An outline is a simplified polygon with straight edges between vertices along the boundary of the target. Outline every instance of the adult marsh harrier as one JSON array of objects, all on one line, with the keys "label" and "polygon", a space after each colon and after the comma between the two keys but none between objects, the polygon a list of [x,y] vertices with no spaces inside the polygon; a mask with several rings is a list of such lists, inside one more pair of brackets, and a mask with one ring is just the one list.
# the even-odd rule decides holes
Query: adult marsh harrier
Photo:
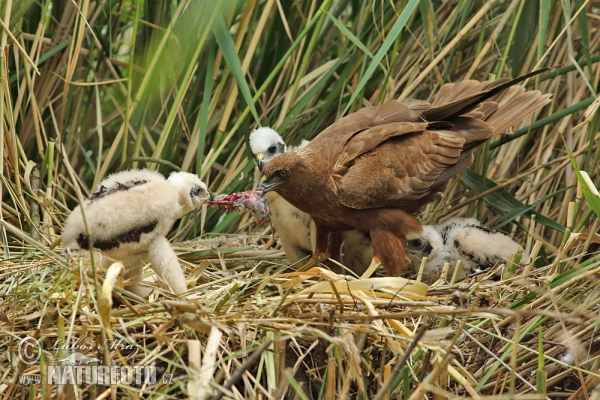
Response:
[{"label": "adult marsh harrier", "polygon": [[[316,247],[316,228],[311,216],[297,209],[275,192],[270,192],[264,196],[271,211],[271,224],[273,228],[279,235],[281,245],[292,266],[298,267],[303,265],[302,260],[312,256]],[[338,261],[360,276],[369,265],[372,255],[370,238],[364,232],[357,230],[350,230],[342,232],[342,242],[340,252],[341,257]],[[305,147],[310,143],[305,140],[297,147],[286,146],[281,136],[273,129],[266,127],[261,127],[252,132],[249,139],[252,153],[257,164],[260,165],[285,152]],[[259,180],[263,173],[254,176]]]},{"label": "adult marsh harrier", "polygon": [[264,191],[275,191],[294,206],[310,215],[316,224],[316,249],[312,261],[321,262],[330,257],[338,259],[343,230],[357,229],[369,232],[373,245],[373,263],[382,263],[388,276],[397,276],[406,273],[404,244],[409,236],[421,235],[422,226],[413,214],[443,189],[448,180],[466,170],[473,162],[473,150],[495,135],[499,134],[550,102],[550,95],[535,90],[526,92],[523,87],[513,85],[548,69],[543,69],[512,80],[506,78],[493,81],[480,82],[471,80],[443,86],[432,104],[418,100],[390,101],[380,106],[366,107],[335,122],[316,137],[306,147],[281,154],[262,165],[264,176],[261,185]]}]

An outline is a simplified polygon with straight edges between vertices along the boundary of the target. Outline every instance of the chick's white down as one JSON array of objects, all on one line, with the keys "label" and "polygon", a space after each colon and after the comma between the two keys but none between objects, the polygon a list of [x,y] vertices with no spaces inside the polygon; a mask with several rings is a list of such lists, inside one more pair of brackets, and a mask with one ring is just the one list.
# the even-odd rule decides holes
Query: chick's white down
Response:
[{"label": "chick's white down", "polygon": [[[66,220],[62,236],[63,244],[70,249],[88,249],[90,240],[94,247],[100,250],[110,259],[122,261],[126,269],[126,276],[131,282],[131,290],[142,296],[147,296],[151,290],[137,284],[142,280],[143,262],[150,261],[153,269],[171,289],[175,293],[184,293],[187,289],[183,272],[175,254],[168,241],[165,237],[177,219],[209,202],[210,195],[206,186],[197,176],[186,172],[178,172],[171,174],[168,180],[155,171],[133,169],[114,174],[108,177],[99,184],[97,190],[84,202],[83,207],[77,206]],[[86,234],[86,220],[90,235]]]},{"label": "chick's white down", "polygon": [[[314,252],[316,245],[316,228],[311,216],[297,209],[275,192],[269,192],[265,195],[271,212],[271,223],[274,230],[278,233],[282,247],[291,264],[299,267],[301,259],[306,261]],[[372,257],[372,251],[370,239],[364,233],[357,230],[343,232],[344,241],[342,247],[342,263],[357,274],[362,274],[370,264]],[[252,132],[250,136],[250,147],[255,159],[265,162],[276,156],[294,148],[286,146],[281,136],[273,129],[266,127],[261,127]],[[260,180],[261,174],[257,168],[255,178],[256,183]],[[309,142],[304,140],[298,148],[306,146]]]},{"label": "chick's white down", "polygon": [[[461,260],[461,266],[456,278],[461,279],[472,273],[494,266],[501,262],[507,263],[517,251],[521,248],[519,244],[506,235],[483,226],[474,218],[453,218],[440,224],[423,226],[423,233],[421,237],[408,239],[407,254],[414,268],[418,269],[422,257],[426,256],[428,260],[424,270],[423,280],[431,283],[440,277],[444,263],[448,262],[451,266],[448,276],[452,276],[457,261]],[[521,260],[522,265],[528,262],[525,255]]]}]

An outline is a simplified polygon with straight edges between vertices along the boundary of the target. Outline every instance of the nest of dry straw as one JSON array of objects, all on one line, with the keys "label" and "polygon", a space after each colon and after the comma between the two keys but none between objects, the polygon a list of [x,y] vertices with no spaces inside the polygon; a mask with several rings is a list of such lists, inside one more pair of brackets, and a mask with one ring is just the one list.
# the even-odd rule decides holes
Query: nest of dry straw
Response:
[{"label": "nest of dry straw", "polygon": [[[411,398],[461,396],[477,398],[486,395],[525,395],[532,398],[580,398],[593,392],[598,377],[599,341],[596,334],[600,296],[596,283],[600,268],[600,257],[581,256],[586,237],[574,234],[546,266],[506,272],[499,280],[497,270],[450,285],[444,279],[431,286],[400,278],[378,277],[365,278],[337,275],[318,267],[299,273],[280,263],[281,252],[260,249],[269,238],[253,236],[196,240],[176,247],[193,287],[184,299],[160,291],[148,300],[137,298],[119,288],[118,278],[121,265],[115,262],[107,271],[93,271],[90,255],[69,257],[65,266],[58,262],[62,257],[25,252],[2,264],[0,271],[4,279],[0,317],[5,325],[0,335],[2,383],[4,399],[36,392],[59,397],[98,398],[179,398],[186,395],[195,398],[282,398]],[[56,343],[75,343],[106,365],[155,365],[159,380],[152,385],[43,385],[35,389],[21,384],[18,376],[44,374],[44,365],[50,365],[69,351],[55,351]],[[41,365],[26,365],[18,359],[18,339],[27,336],[38,337],[44,348]],[[101,346],[110,342],[120,345]]]},{"label": "nest of dry straw", "polygon": [[[43,2],[3,1],[3,31],[2,84],[3,124],[0,234],[4,256],[0,264],[0,398],[212,398],[449,398],[594,398],[598,376],[598,256],[590,249],[599,226],[599,196],[575,193],[583,171],[599,182],[598,105],[600,27],[596,2],[508,1],[263,1]],[[506,228],[530,252],[547,253],[533,266],[439,284],[428,287],[399,280],[382,281],[335,275],[320,269],[298,272],[286,266],[266,228],[257,234],[248,218],[209,210],[182,221],[173,234],[177,243],[204,232],[231,232],[233,236],[187,242],[175,248],[190,280],[187,299],[161,291],[149,299],[139,299],[119,289],[119,263],[107,271],[96,270],[88,256],[66,258],[47,248],[61,230],[65,215],[111,171],[148,166],[165,174],[175,169],[197,172],[214,193],[231,193],[250,188],[253,163],[246,146],[248,132],[265,123],[281,131],[289,145],[311,138],[343,114],[395,98],[432,99],[441,84],[466,79],[484,80],[519,75],[543,66],[563,66],[529,83],[555,100],[531,120],[479,150],[472,169],[450,182],[442,197],[426,206],[421,215],[424,224],[474,214],[485,226]],[[153,365],[160,377],[154,385],[56,385],[48,383],[44,368],[71,354],[74,343],[87,346],[85,353],[107,365]],[[39,362],[29,365],[19,360],[19,342],[28,335],[39,339],[43,350]],[[44,384],[25,385],[20,377],[41,374]],[[214,16],[215,29],[204,19]],[[51,349],[58,342],[67,348]]]}]

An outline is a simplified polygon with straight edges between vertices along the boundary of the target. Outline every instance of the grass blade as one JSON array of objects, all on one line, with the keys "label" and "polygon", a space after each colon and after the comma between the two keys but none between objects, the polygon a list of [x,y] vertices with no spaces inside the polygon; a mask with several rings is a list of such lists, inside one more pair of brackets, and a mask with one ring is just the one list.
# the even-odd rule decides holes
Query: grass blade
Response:
[{"label": "grass blade", "polygon": [[[505,190],[501,188],[484,197],[485,201],[492,206],[507,213],[516,209],[523,210],[529,207],[526,206]],[[468,187],[477,193],[481,193],[497,186],[494,182],[470,170],[466,170],[461,176],[461,181]],[[536,215],[536,221],[551,228],[561,232],[565,232],[565,227],[550,219],[534,211],[529,210],[523,212],[522,216],[529,218],[534,212]]]},{"label": "grass blade", "polygon": [[239,57],[235,49],[235,45],[227,27],[225,20],[222,14],[220,12],[216,17],[213,26],[213,33],[221,51],[238,85],[239,90],[242,95],[254,118],[256,123],[260,125],[260,119],[256,110],[252,96],[244,75],[242,69]]},{"label": "grass blade", "polygon": [[600,219],[600,195],[597,189],[587,173],[587,172],[579,170],[579,168],[576,160],[568,146],[565,141],[565,147],[570,159],[577,177],[580,186],[582,190],[589,207],[594,210],[598,219]]},{"label": "grass blade", "polygon": [[391,46],[395,42],[405,26],[410,17],[419,3],[419,0],[409,0],[384,41],[358,84],[346,106],[341,114],[341,116],[345,115],[353,103],[356,98],[362,91]]}]

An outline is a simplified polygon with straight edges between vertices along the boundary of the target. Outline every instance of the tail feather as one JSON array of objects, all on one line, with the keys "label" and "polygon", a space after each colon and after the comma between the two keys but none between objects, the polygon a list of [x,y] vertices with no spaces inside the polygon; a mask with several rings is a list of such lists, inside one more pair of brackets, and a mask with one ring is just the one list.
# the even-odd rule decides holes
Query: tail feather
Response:
[{"label": "tail feather", "polygon": [[488,101],[482,103],[477,107],[468,113],[463,116],[472,117],[481,120],[485,120],[493,113],[497,110],[499,106],[497,102]]},{"label": "tail feather", "polygon": [[550,94],[546,94],[542,95],[540,91],[532,91],[523,93],[513,97],[504,104],[500,103],[498,110],[488,117],[485,121],[492,126],[494,130],[494,135],[502,133],[511,126],[519,122],[551,101]]},{"label": "tail feather", "polygon": [[474,80],[466,80],[464,81],[460,81],[455,83],[445,84],[441,87],[432,104],[432,107],[436,107],[454,102],[463,98],[480,92],[485,89],[489,82],[482,82]]},{"label": "tail feather", "polygon": [[[492,82],[488,81],[473,85],[472,81],[466,81],[453,84],[452,88],[442,90],[434,102],[435,106],[423,113],[424,116],[427,121],[438,121],[449,120],[465,114],[476,108],[477,104],[485,101],[505,91],[512,86],[540,73],[547,71],[552,68],[543,68],[514,79],[508,79],[504,78]],[[458,98],[458,100],[450,100],[453,98]]]},{"label": "tail feather", "polygon": [[[523,79],[522,77],[514,80],[504,79],[492,82],[463,81],[454,84],[444,85],[435,100],[432,109],[432,115],[439,117],[448,110],[448,105],[452,109],[457,109],[459,104],[470,104],[469,98],[487,97],[481,103],[469,106],[457,114],[466,117],[471,117],[484,121],[492,127],[493,131],[492,136],[502,133],[511,126],[519,122],[551,101],[550,94],[543,94],[538,90],[527,91],[521,86],[510,86]],[[471,144],[475,146],[488,138],[482,137],[467,141],[467,145]],[[454,116],[451,123],[456,124],[461,119]],[[498,92],[497,88],[504,88]]]}]

